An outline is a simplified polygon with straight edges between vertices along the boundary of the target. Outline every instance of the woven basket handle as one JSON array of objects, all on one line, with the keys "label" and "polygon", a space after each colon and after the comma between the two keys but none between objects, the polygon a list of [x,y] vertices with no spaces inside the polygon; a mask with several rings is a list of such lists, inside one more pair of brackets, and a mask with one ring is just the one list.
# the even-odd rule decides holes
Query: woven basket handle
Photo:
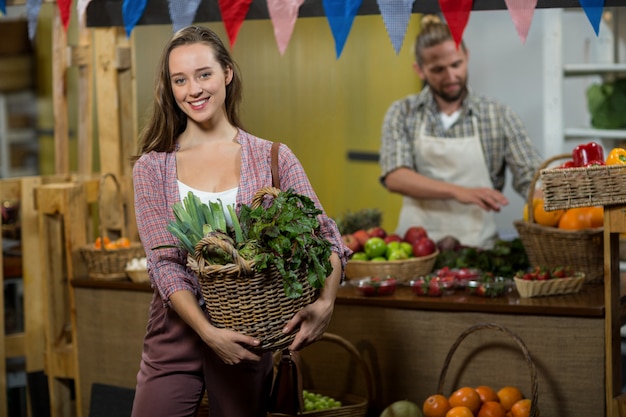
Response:
[{"label": "woven basket handle", "polygon": [[272,196],[270,197],[275,198],[280,194],[281,190],[275,187],[263,187],[256,192],[251,203],[251,209],[255,209],[261,206],[264,200],[266,195]]},{"label": "woven basket handle", "polygon": [[252,275],[253,269],[250,263],[240,256],[238,251],[230,242],[208,234],[198,241],[196,245],[195,244],[194,258],[200,271],[204,270],[209,264],[204,256],[204,252],[215,252],[216,249],[220,249],[231,255],[233,259],[232,263],[239,267],[241,275]]},{"label": "woven basket handle", "polygon": [[530,417],[539,417],[537,401],[538,401],[538,383],[535,365],[525,344],[521,338],[508,329],[500,325],[493,323],[480,323],[469,328],[459,335],[457,339],[451,347],[445,359],[439,379],[437,392],[443,395],[443,386],[445,382],[445,378],[451,359],[461,342],[472,333],[482,330],[489,329],[500,331],[514,339],[524,354],[530,372],[531,382],[531,404]]},{"label": "woven basket handle", "polygon": [[535,173],[532,180],[528,190],[527,200],[528,208],[528,220],[530,223],[534,223],[534,219],[533,200],[536,184],[540,177],[541,170],[546,168],[555,161],[563,159],[571,159],[572,156],[571,153],[565,153],[550,157],[541,164]]},{"label": "woven basket handle", "polygon": [[[123,198],[120,184],[114,173],[106,173],[101,176],[98,192],[98,204],[99,230],[102,241],[105,238],[105,229],[102,214],[104,211],[103,198],[104,190],[107,179],[111,179],[114,183],[117,195],[119,198],[119,209],[123,217],[120,229],[120,233],[122,237],[127,237],[126,224],[127,220],[124,208]],[[103,242],[102,242],[101,249],[103,251],[107,251]]]}]

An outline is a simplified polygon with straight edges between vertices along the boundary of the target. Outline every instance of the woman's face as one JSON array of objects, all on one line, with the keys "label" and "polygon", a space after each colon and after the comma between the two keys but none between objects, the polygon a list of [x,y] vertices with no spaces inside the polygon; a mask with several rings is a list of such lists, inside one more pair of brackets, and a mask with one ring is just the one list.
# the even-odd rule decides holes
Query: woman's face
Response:
[{"label": "woman's face", "polygon": [[463,97],[467,89],[467,52],[461,47],[457,48],[454,41],[449,40],[440,44],[427,48],[422,51],[422,56],[423,62],[420,68],[416,63],[414,68],[423,81],[427,82],[434,94],[447,102],[455,102]]},{"label": "woman's face", "polygon": [[175,100],[182,111],[191,119],[197,123],[201,124],[210,122],[214,123],[220,118],[225,116],[225,108],[226,86],[232,81],[232,68],[224,69],[215,58],[213,48],[205,43],[196,43],[176,47],[170,52],[169,61],[170,80]]}]

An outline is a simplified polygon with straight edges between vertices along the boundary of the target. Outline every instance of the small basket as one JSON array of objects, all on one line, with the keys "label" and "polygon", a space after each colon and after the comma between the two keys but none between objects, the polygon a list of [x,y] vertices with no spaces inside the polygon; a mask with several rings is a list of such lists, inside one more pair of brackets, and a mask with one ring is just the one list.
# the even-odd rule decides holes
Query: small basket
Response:
[{"label": "small basket", "polygon": [[542,281],[538,280],[526,280],[515,277],[515,284],[518,292],[522,298],[527,298],[553,295],[570,294],[579,292],[584,284],[585,278],[585,273],[581,273],[573,277],[561,278],[555,278]]},{"label": "small basket", "polygon": [[139,283],[145,283],[150,282],[149,274],[148,273],[147,269],[139,269],[141,270],[133,269],[126,269],[126,273],[128,277],[132,282]]},{"label": "small basket", "polygon": [[[125,248],[111,249],[106,249],[103,243],[99,249],[93,243],[80,247],[80,252],[87,266],[87,270],[89,278],[100,280],[119,280],[126,279],[127,275],[125,270],[128,262],[135,258],[145,257],[145,251],[141,242],[131,242],[130,246]],[[102,195],[106,178],[112,179],[116,187],[117,193],[121,194],[120,184],[113,173],[106,173],[101,178],[99,192],[99,215],[101,216],[103,211],[102,202]],[[100,218],[99,225],[101,238],[105,236],[105,231],[102,218]],[[126,220],[122,221],[121,233],[122,237],[126,235]],[[123,203],[121,203],[121,212],[125,213]]]},{"label": "small basket", "polygon": [[443,388],[445,383],[445,379],[448,368],[452,358],[458,347],[466,337],[475,332],[482,330],[496,330],[510,337],[517,343],[525,358],[530,372],[531,392],[531,407],[529,417],[539,417],[538,402],[538,385],[537,374],[535,365],[525,344],[520,337],[507,328],[495,323],[479,323],[467,329],[461,333],[451,347],[446,357],[439,377],[437,393],[443,395]]},{"label": "small basket", "polygon": [[[369,368],[354,345],[342,337],[338,335],[330,333],[324,333],[322,337],[315,343],[322,342],[330,342],[338,345],[347,350],[360,368],[366,383],[367,397],[350,393],[342,393],[330,391],[312,389],[310,391],[334,398],[342,403],[340,407],[323,410],[305,411],[298,415],[310,417],[363,417],[367,416],[368,406],[373,394],[373,382]],[[286,414],[278,413],[268,413],[268,417],[293,417]],[[280,352],[275,353],[275,359],[280,358]]]},{"label": "small basket", "polygon": [[[284,290],[282,277],[278,270],[273,266],[262,272],[255,271],[255,262],[242,259],[232,244],[217,238],[206,236],[197,243],[194,254],[188,254],[188,267],[197,274],[211,323],[218,328],[227,328],[243,334],[257,338],[261,341],[260,346],[248,348],[255,351],[278,350],[289,346],[295,337],[294,333],[285,335],[282,331],[287,322],[300,310],[317,299],[319,292],[309,284],[306,274],[298,277],[303,289],[302,296],[295,299],[287,297]],[[233,263],[225,265],[213,265],[206,263],[202,253],[207,248],[218,248],[232,255]],[[271,187],[265,187],[256,192],[252,205],[254,209],[263,202],[264,195],[276,197],[281,190]]]},{"label": "small basket", "polygon": [[587,229],[572,231],[541,225],[534,223],[533,205],[532,201],[536,183],[542,170],[550,164],[559,159],[570,158],[569,153],[552,157],[545,161],[535,174],[530,186],[528,198],[528,221],[519,220],[514,223],[531,264],[553,268],[561,266],[569,266],[586,274],[586,283],[598,283],[603,281],[604,273],[604,237],[602,228]]},{"label": "small basket", "polygon": [[626,165],[610,165],[604,166],[580,167],[560,169],[543,169],[540,174],[544,192],[544,205],[547,211],[553,210],[582,207],[622,204],[626,203]]},{"label": "small basket", "polygon": [[404,260],[386,261],[367,261],[349,260],[346,265],[345,274],[348,279],[357,279],[370,276],[376,276],[383,277],[390,276],[394,277],[400,282],[407,282],[412,279],[429,274],[433,270],[439,251],[437,250],[432,254],[422,257],[415,257]]}]

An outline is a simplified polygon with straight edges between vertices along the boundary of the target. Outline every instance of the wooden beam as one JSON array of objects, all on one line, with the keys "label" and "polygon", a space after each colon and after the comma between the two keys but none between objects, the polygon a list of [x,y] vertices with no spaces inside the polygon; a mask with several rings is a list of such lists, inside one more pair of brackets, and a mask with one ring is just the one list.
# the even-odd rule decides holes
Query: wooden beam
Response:
[{"label": "wooden beam", "polygon": [[68,120],[66,79],[67,57],[67,40],[65,31],[61,22],[60,15],[56,6],[53,10],[52,41],[52,76],[53,94],[54,130],[55,172],[58,174],[67,174],[70,172],[69,154],[69,143]]},{"label": "wooden beam", "polygon": [[93,50],[91,46],[92,40],[92,30],[87,28],[79,24],[78,47],[82,53],[82,60],[77,62],[79,75],[78,76],[78,124],[77,128],[78,166],[78,173],[84,175],[90,175],[93,170],[93,75]]}]

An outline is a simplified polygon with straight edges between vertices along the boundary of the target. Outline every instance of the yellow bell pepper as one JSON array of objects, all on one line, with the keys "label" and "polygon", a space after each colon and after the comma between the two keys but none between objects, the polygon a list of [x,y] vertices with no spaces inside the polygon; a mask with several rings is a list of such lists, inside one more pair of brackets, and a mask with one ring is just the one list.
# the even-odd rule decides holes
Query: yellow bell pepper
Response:
[{"label": "yellow bell pepper", "polygon": [[608,165],[626,165],[626,149],[620,148],[613,148],[607,157],[605,164]]}]

